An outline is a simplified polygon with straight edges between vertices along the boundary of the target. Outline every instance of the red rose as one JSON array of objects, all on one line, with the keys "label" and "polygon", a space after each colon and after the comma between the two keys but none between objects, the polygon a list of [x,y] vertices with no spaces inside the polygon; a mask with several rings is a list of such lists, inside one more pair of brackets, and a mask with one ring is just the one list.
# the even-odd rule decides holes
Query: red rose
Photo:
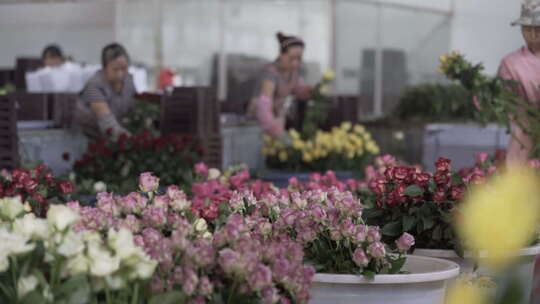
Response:
[{"label": "red rose", "polygon": [[459,186],[455,186],[451,187],[451,191],[452,199],[457,200],[463,199],[465,191],[465,186],[463,185],[457,185]]},{"label": "red rose", "polygon": [[61,192],[64,194],[69,194],[73,192],[74,188],[73,184],[71,182],[65,181],[67,182],[62,182],[59,184]]},{"label": "red rose", "polygon": [[440,157],[435,164],[437,171],[442,172],[446,172],[450,171],[451,167],[451,160],[444,158]]},{"label": "red rose", "polygon": [[443,186],[448,184],[450,180],[448,173],[438,172],[434,175],[434,179],[437,185],[439,186]]},{"label": "red rose", "polygon": [[402,181],[406,180],[408,177],[410,172],[409,168],[405,167],[395,167],[393,171],[393,175],[392,177],[397,180]]},{"label": "red rose", "polygon": [[403,185],[399,185],[393,192],[392,194],[394,202],[401,203],[401,204],[407,202],[407,196],[405,196],[404,192],[407,187],[408,186]]},{"label": "red rose", "polygon": [[206,220],[211,221],[217,218],[218,216],[218,212],[219,210],[216,204],[210,204],[209,206],[202,211],[202,215]]},{"label": "red rose", "polygon": [[430,178],[431,178],[431,175],[428,173],[417,173],[419,174],[415,174],[415,182],[418,186],[423,187],[427,186]]},{"label": "red rose", "polygon": [[38,182],[35,180],[31,178],[29,178],[23,181],[23,185],[26,191],[30,193],[32,193],[36,191],[38,187]]},{"label": "red rose", "polygon": [[64,161],[69,161],[70,159],[70,154],[67,152],[66,152],[62,154],[62,157]]},{"label": "red rose", "polygon": [[12,180],[16,182],[25,180],[25,179],[30,177],[30,174],[26,171],[18,169],[15,169],[12,174]]},{"label": "red rose", "polygon": [[440,203],[446,201],[446,194],[447,194],[445,189],[441,187],[438,187],[435,191],[433,197],[434,201]]},{"label": "red rose", "polygon": [[485,177],[484,175],[476,173],[473,173],[472,175],[468,177],[468,181],[472,184],[476,185],[480,185],[484,183],[486,178]]},{"label": "red rose", "polygon": [[45,203],[45,198],[41,195],[37,193],[33,193],[35,194],[32,194],[31,198],[35,200],[36,201],[41,204]]},{"label": "red rose", "polygon": [[380,195],[386,192],[386,182],[384,179],[380,178],[374,181],[370,182],[369,186],[372,191],[377,194]]},{"label": "red rose", "polygon": [[389,167],[385,170],[384,174],[387,179],[390,180],[394,178],[394,173],[395,167]]}]

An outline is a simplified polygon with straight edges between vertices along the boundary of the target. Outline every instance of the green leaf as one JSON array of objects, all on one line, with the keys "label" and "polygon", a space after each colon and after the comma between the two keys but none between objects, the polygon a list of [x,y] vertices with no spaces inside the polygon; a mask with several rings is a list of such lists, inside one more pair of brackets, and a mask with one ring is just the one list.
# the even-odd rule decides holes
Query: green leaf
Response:
[{"label": "green leaf", "polygon": [[416,218],[413,216],[404,216],[403,219],[402,223],[403,227],[403,231],[409,231],[413,228],[416,223]]},{"label": "green leaf", "polygon": [[398,273],[400,271],[404,264],[406,260],[406,257],[404,256],[395,260],[391,263],[392,265],[389,271],[390,274]]},{"label": "green leaf", "polygon": [[429,217],[423,217],[422,220],[424,225],[424,229],[430,229],[434,226],[434,222],[433,218]]},{"label": "green leaf", "polygon": [[438,241],[440,241],[442,238],[442,230],[440,225],[437,225],[433,231],[432,236],[433,240]]},{"label": "green leaf", "polygon": [[28,294],[19,302],[17,303],[26,304],[44,303],[46,302],[42,294],[36,290],[34,290]]},{"label": "green leaf", "polygon": [[404,194],[405,195],[410,197],[414,197],[421,196],[424,192],[424,191],[420,186],[416,185],[411,185],[405,189]]},{"label": "green leaf", "polygon": [[381,229],[381,233],[384,235],[389,236],[398,236],[402,231],[402,225],[400,221],[395,221],[397,222],[391,222],[387,224]]},{"label": "green leaf", "polygon": [[365,271],[362,273],[364,277],[368,280],[373,280],[375,276],[375,272],[371,271]]}]

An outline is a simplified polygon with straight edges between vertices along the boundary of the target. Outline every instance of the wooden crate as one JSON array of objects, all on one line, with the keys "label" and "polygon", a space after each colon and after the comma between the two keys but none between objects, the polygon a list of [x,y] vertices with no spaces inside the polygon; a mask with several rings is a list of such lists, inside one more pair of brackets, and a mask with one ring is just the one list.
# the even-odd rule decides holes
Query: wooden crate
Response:
[{"label": "wooden crate", "polygon": [[78,96],[77,94],[63,93],[58,93],[56,94],[51,94],[51,101],[53,111],[52,114],[52,120],[54,120],[55,126],[63,128],[69,128],[73,125],[74,121],[73,120],[75,112]]},{"label": "wooden crate", "polygon": [[52,120],[53,113],[53,109],[51,101],[50,94],[38,93],[15,92],[8,95],[8,96],[15,104],[17,111],[17,120],[22,121],[41,121]]},{"label": "wooden crate", "polygon": [[16,168],[18,164],[18,144],[16,120],[16,112],[14,102],[12,99],[7,96],[0,96],[0,169],[7,169],[11,170]]}]

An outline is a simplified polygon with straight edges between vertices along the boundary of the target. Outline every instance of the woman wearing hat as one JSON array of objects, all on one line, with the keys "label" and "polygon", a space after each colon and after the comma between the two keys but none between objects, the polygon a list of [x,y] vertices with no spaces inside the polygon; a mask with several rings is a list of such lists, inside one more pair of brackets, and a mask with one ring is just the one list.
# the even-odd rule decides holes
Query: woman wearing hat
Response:
[{"label": "woman wearing hat", "polygon": [[299,70],[302,60],[305,44],[300,38],[292,36],[287,36],[278,32],[277,37],[280,47],[280,53],[277,59],[272,63],[264,67],[255,89],[255,93],[250,103],[248,110],[248,116],[256,117],[264,133],[273,137],[278,138],[285,136],[285,124],[287,111],[293,99],[306,100],[310,98],[311,92],[311,88],[305,85],[303,79],[299,74]]},{"label": "woman wearing hat", "polygon": [[[522,5],[521,18],[511,24],[514,26],[520,24],[523,37],[525,41],[525,46],[511,53],[502,59],[498,72],[499,76],[507,80],[511,80],[516,82],[520,85],[514,87],[515,92],[522,98],[540,107],[540,1],[536,0],[525,0]],[[512,125],[512,136],[508,148],[508,162],[523,162],[527,160],[532,147],[531,140],[515,122]]]}]

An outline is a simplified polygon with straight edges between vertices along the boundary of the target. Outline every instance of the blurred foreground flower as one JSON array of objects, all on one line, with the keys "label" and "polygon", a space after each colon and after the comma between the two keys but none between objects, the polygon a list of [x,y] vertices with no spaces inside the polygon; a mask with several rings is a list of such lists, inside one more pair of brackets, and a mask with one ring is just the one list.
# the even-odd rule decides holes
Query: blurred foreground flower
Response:
[{"label": "blurred foreground flower", "polygon": [[519,249],[529,246],[534,239],[539,220],[540,204],[540,192],[538,176],[534,172],[524,168],[514,167],[499,176],[493,178],[490,182],[472,189],[463,206],[461,219],[457,228],[468,249],[480,255],[480,262],[495,270],[501,270],[510,264]]},{"label": "blurred foreground flower", "polygon": [[485,297],[481,288],[474,284],[469,283],[465,281],[458,281],[455,285],[448,290],[447,296],[445,304],[487,304]]}]

